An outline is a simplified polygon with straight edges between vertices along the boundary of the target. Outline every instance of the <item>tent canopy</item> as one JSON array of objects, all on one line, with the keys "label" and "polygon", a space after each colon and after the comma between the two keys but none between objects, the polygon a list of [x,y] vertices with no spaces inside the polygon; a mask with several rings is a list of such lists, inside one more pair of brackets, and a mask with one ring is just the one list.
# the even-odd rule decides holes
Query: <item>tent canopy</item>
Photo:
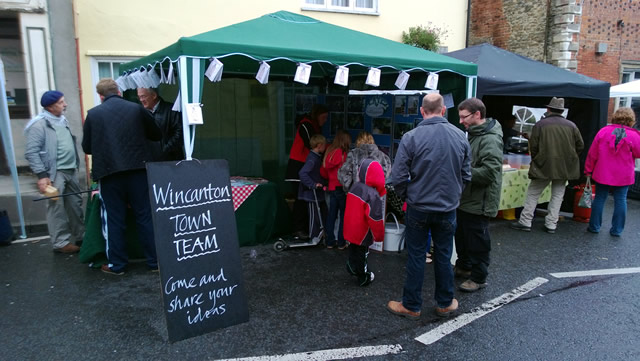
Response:
[{"label": "tent canopy", "polygon": [[180,56],[203,58],[219,58],[224,64],[224,71],[238,73],[255,73],[259,66],[259,61],[267,61],[271,66],[271,74],[292,76],[297,63],[312,63],[313,69],[312,76],[320,76],[334,73],[333,68],[338,65],[350,67],[351,73],[365,73],[369,67],[381,68],[382,71],[417,70],[436,72],[446,70],[468,76],[474,76],[477,72],[477,65],[386,39],[330,24],[305,16],[284,11],[280,11],[275,13],[189,37],[182,37],[175,43],[150,55],[124,65],[121,69],[131,71],[169,61],[175,62]]},{"label": "tent canopy", "polygon": [[608,101],[610,84],[606,82],[598,80],[548,64],[530,59],[494,46],[486,43],[445,54],[447,55],[462,60],[478,64],[478,96],[491,95],[546,97],[555,96],[594,99],[604,99]]},{"label": "tent canopy", "polygon": [[614,98],[615,97],[640,97],[640,80],[636,80],[634,81],[617,85],[610,88],[610,97]]}]

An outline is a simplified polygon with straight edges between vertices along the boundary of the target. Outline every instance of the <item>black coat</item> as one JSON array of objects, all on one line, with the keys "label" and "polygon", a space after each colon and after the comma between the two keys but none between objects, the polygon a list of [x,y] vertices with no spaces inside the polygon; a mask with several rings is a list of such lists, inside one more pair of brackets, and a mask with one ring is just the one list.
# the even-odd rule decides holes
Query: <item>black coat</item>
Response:
[{"label": "black coat", "polygon": [[92,155],[92,179],[96,181],[104,177],[120,172],[145,168],[145,162],[152,160],[152,155],[146,140],[152,140],[157,141],[161,139],[161,132],[150,113],[140,105],[126,100],[116,95],[106,97],[103,103],[89,110],[84,125],[82,146],[85,153]]},{"label": "black coat", "polygon": [[159,161],[180,160],[184,160],[184,143],[181,112],[172,111],[173,104],[160,99],[157,109],[152,113],[156,123],[160,129],[162,134],[162,141],[153,143],[154,151],[154,159]]}]

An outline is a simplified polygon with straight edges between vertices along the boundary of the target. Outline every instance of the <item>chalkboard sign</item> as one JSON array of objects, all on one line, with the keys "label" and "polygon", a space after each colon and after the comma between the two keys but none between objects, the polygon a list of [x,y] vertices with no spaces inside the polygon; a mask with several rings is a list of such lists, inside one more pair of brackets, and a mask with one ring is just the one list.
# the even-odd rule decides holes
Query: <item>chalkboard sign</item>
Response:
[{"label": "chalkboard sign", "polygon": [[150,199],[153,217],[154,232],[161,277],[164,308],[167,324],[169,340],[173,342],[206,333],[214,330],[248,321],[248,308],[243,286],[241,263],[228,166],[226,160],[190,161],[148,163],[147,167]]}]

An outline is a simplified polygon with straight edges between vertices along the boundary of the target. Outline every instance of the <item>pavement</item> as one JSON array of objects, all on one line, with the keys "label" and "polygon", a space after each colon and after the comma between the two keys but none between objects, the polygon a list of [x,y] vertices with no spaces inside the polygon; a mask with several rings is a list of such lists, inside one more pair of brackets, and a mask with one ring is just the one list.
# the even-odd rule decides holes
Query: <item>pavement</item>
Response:
[{"label": "pavement", "polygon": [[[270,245],[240,248],[250,316],[249,322],[169,344],[162,305],[160,279],[157,273],[150,273],[143,262],[133,262],[124,276],[108,275],[80,263],[74,255],[53,254],[48,239],[29,240],[0,248],[0,360],[145,360],[227,360],[236,358],[306,360],[352,359],[383,360],[640,360],[640,297],[640,201],[629,200],[626,228],[621,238],[608,235],[613,202],[609,198],[605,209],[603,231],[599,234],[586,233],[586,224],[566,219],[560,222],[556,235],[544,233],[542,217],[535,218],[532,232],[511,230],[507,221],[495,220],[490,223],[493,246],[488,288],[471,294],[455,292],[460,304],[458,315],[451,320],[442,320],[433,313],[433,267],[427,264],[423,292],[424,302],[421,320],[413,321],[392,315],[383,308],[387,301],[401,299],[406,253],[370,254],[370,267],[376,274],[375,283],[362,289],[345,270],[346,251],[329,250],[318,247],[275,252]],[[628,273],[557,278],[550,273],[618,269]],[[432,340],[427,345],[415,338]]]}]

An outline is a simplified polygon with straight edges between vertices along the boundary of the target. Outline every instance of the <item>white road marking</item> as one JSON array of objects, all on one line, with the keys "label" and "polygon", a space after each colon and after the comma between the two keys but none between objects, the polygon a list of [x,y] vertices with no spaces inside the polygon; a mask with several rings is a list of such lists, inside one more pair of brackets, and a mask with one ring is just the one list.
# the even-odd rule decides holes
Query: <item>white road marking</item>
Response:
[{"label": "white road marking", "polygon": [[544,278],[538,277],[509,292],[506,293],[475,308],[469,312],[461,315],[416,338],[416,340],[426,345],[432,344],[449,334],[450,334],[479,318],[507,304],[549,281]]},{"label": "white road marking", "polygon": [[634,268],[622,268],[610,269],[592,270],[586,271],[568,272],[554,273],[550,273],[550,275],[556,278],[561,278],[582,277],[593,276],[612,275],[625,274],[640,273],[640,267],[636,267]]},{"label": "white road marking", "polygon": [[398,344],[394,345],[390,345],[370,346],[350,348],[334,349],[306,352],[291,354],[285,354],[269,356],[263,356],[243,358],[224,359],[230,361],[289,361],[295,361],[302,360],[313,361],[336,360],[350,359],[363,357],[376,356],[381,356],[391,354],[398,354],[403,351],[401,345]]},{"label": "white road marking", "polygon": [[45,236],[35,237],[18,240],[15,240],[10,243],[15,244],[30,242],[37,241],[50,238],[50,236]]}]

